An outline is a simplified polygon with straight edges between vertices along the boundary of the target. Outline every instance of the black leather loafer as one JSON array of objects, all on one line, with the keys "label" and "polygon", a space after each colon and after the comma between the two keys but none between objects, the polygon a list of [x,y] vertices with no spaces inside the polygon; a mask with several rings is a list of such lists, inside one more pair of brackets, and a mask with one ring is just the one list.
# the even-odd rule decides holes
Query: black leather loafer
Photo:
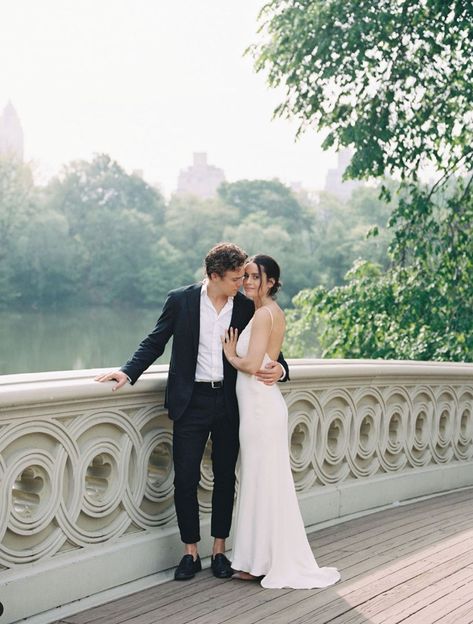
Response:
[{"label": "black leather loafer", "polygon": [[231,563],[225,555],[220,553],[212,557],[211,562],[211,567],[214,577],[222,579],[227,578],[231,578],[233,572],[231,567]]},{"label": "black leather loafer", "polygon": [[201,561],[199,555],[195,561],[194,560],[192,555],[188,554],[183,556],[178,566],[175,571],[174,578],[176,580],[188,580],[193,578],[197,572],[201,571]]}]

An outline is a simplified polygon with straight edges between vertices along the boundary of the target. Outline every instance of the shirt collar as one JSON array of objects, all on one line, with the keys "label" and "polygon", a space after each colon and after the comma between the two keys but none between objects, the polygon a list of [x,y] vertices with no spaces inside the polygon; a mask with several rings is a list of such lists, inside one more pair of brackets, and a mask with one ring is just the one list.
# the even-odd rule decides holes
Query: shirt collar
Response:
[{"label": "shirt collar", "polygon": [[[204,296],[208,297],[208,285],[209,281],[208,278],[205,278],[202,283],[201,292],[201,297]],[[229,302],[233,302],[234,298],[235,297],[229,296],[227,301]]]}]

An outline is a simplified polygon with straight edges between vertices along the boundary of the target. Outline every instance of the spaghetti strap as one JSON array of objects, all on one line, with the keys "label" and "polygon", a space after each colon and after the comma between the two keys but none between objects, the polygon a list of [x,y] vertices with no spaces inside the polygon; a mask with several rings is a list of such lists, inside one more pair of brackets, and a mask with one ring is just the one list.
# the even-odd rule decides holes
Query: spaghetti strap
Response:
[{"label": "spaghetti strap", "polygon": [[274,321],[274,319],[273,314],[270,308],[271,307],[264,305],[266,306],[262,306],[262,309],[266,309],[269,313],[271,318],[271,330],[272,332]]}]

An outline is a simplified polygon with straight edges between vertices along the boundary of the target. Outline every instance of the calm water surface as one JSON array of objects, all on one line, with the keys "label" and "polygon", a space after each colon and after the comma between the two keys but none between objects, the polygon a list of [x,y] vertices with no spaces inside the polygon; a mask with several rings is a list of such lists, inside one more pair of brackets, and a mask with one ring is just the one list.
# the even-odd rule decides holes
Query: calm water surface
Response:
[{"label": "calm water surface", "polygon": [[[134,351],[139,343],[153,328],[161,310],[160,306],[155,309],[81,308],[49,311],[0,312],[0,374],[19,373],[106,367],[116,368],[124,363]],[[170,342],[165,353],[156,363],[169,363]]]}]

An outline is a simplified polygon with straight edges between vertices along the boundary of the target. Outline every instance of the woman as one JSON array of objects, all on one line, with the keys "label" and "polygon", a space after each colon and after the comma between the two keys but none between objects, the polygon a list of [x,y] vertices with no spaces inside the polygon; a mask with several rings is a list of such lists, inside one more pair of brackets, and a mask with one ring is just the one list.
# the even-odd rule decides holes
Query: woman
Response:
[{"label": "woman", "polygon": [[288,414],[286,405],[277,384],[269,386],[259,383],[253,375],[267,362],[276,358],[281,349],[285,331],[285,314],[275,301],[276,294],[280,287],[280,270],[275,260],[265,255],[259,254],[249,259],[245,267],[244,286],[245,294],[254,300],[256,312],[238,339],[236,330],[230,329],[222,340],[223,348],[227,359],[238,371],[236,388],[240,415],[240,478],[232,568],[236,571],[233,577],[244,580],[261,580],[261,586],[269,588],[312,588],[329,586],[341,578],[336,568],[318,568],[309,544],[299,508],[290,466],[287,435]]}]

